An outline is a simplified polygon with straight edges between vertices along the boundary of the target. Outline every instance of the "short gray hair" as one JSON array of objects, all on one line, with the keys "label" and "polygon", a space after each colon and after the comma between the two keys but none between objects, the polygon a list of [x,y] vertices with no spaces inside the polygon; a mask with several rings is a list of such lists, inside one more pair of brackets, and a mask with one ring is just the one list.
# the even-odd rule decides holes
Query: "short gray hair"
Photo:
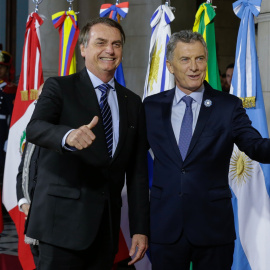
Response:
[{"label": "short gray hair", "polygon": [[182,30],[182,31],[172,34],[169,41],[167,45],[166,57],[168,61],[172,61],[174,51],[178,42],[189,43],[193,43],[197,41],[201,42],[205,50],[206,55],[206,59],[208,59],[208,51],[207,46],[202,35],[200,33],[191,31],[192,30]]}]

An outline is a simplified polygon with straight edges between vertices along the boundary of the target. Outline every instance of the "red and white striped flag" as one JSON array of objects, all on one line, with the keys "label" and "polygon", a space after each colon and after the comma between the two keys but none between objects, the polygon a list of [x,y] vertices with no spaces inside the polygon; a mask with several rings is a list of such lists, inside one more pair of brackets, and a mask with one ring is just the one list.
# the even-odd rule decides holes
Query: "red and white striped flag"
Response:
[{"label": "red and white striped flag", "polygon": [[15,223],[19,238],[18,251],[19,259],[24,270],[30,270],[35,269],[33,258],[30,249],[29,245],[24,243],[24,229],[25,217],[23,213],[19,211],[17,204],[16,187],[16,178],[20,162],[26,139],[25,130],[34,109],[34,101],[37,97],[37,91],[40,85],[44,82],[43,78],[41,58],[40,35],[40,26],[42,25],[43,21],[37,13],[31,13],[28,17],[26,27],[25,38],[19,83],[14,106],[10,127],[4,175],[3,190],[3,203]]}]

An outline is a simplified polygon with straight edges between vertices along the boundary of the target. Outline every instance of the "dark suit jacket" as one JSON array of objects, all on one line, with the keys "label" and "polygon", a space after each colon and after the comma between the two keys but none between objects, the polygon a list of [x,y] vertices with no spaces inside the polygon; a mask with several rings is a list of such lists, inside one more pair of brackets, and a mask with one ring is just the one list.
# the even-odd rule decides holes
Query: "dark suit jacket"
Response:
[{"label": "dark suit jacket", "polygon": [[[182,160],[172,127],[171,120],[171,111],[175,90],[174,89],[151,96],[145,99],[144,104],[146,116],[147,136],[155,157],[154,164],[153,183],[150,198],[150,241],[154,243],[172,243],[179,239],[182,232],[186,235],[190,242],[196,245],[218,245],[232,242],[235,238],[234,220],[231,199],[231,193],[228,182],[229,165],[234,143],[252,159],[265,163],[270,163],[270,139],[262,139],[258,131],[253,128],[240,99],[229,94],[214,90],[205,82],[205,90],[200,111],[197,122],[185,161]],[[208,99],[212,101],[212,105],[208,107],[203,104]]]},{"label": "dark suit jacket", "polygon": [[[99,228],[104,208],[108,203],[109,209],[110,224],[113,234],[113,243],[116,252],[119,234],[121,202],[121,191],[126,177],[128,194],[130,225],[131,235],[138,233],[148,235],[149,202],[147,168],[147,144],[144,113],[140,97],[115,82],[118,101],[120,122],[119,131],[119,140],[117,148],[111,160],[108,155],[101,114],[96,94],[85,67],[81,72],[65,77],[50,78],[46,82],[26,131],[27,135],[27,140],[46,149],[41,149],[40,154],[37,184],[33,200],[26,235],[54,245],[75,250],[85,249],[93,242]],[[79,151],[72,152],[64,150],[61,145],[62,138],[71,129],[75,129],[90,122],[96,114],[99,118],[99,122],[92,130],[97,137],[89,148]]]}]

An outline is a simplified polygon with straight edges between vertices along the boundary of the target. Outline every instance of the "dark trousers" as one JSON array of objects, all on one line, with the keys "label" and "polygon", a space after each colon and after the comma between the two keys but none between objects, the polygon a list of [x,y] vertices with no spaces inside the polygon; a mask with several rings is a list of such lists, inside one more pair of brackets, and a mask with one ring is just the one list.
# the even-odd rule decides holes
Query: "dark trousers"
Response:
[{"label": "dark trousers", "polygon": [[34,245],[30,244],[30,248],[32,253],[35,265],[36,266],[38,265],[39,259],[39,245]]},{"label": "dark trousers", "polygon": [[40,241],[39,248],[39,261],[37,269],[40,270],[107,270],[111,270],[113,263],[115,255],[113,252],[109,222],[108,211],[105,211],[100,227],[99,231],[93,243],[85,250],[71,250],[60,247],[54,246]]},{"label": "dark trousers", "polygon": [[195,246],[190,243],[183,234],[176,243],[172,244],[158,244],[150,243],[150,248],[152,264],[152,270],[190,270],[190,263],[192,260],[193,266],[193,270],[231,270],[233,259],[234,246],[234,242],[226,245],[216,246]]}]

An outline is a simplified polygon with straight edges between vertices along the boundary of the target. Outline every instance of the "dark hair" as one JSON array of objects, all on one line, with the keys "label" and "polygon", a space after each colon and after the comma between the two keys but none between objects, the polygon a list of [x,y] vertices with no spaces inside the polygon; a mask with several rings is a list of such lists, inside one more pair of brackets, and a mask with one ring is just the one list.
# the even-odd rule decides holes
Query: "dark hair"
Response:
[{"label": "dark hair", "polygon": [[231,68],[234,68],[234,63],[229,64],[226,68],[226,71]]},{"label": "dark hair", "polygon": [[93,26],[97,24],[103,24],[116,28],[120,31],[122,39],[123,44],[125,40],[125,34],[123,29],[119,23],[109,18],[105,17],[99,17],[92,20],[88,21],[86,25],[81,29],[78,41],[79,45],[83,45],[86,49],[87,45],[88,47],[89,37],[90,39],[89,34],[92,27]]},{"label": "dark hair", "polygon": [[197,41],[201,42],[205,50],[206,56],[206,60],[208,57],[208,51],[207,46],[202,35],[201,34],[197,32],[193,32],[190,30],[182,30],[182,31],[172,34],[169,41],[167,45],[167,48],[166,57],[168,61],[171,61],[173,57],[173,53],[178,42],[189,43],[193,43]]}]

